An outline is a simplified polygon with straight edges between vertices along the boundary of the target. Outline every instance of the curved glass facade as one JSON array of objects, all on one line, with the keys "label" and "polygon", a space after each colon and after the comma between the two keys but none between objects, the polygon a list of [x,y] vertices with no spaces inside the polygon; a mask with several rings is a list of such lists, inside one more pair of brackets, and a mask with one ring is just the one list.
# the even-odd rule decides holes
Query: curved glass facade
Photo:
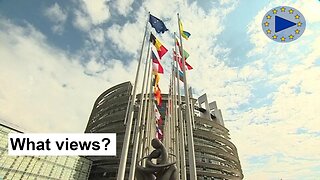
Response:
[{"label": "curved glass facade", "polygon": [[216,180],[233,179],[243,179],[243,176],[239,159],[236,147],[233,143],[229,141],[229,134],[227,129],[216,121],[196,116],[195,117],[195,121],[194,140],[196,155],[197,175],[199,180],[212,179]]},{"label": "curved glass facade", "polygon": [[[212,108],[202,109],[195,104],[195,102],[203,103],[199,100],[193,99],[194,105],[194,123],[195,127],[193,132],[194,138],[195,151],[198,180],[215,180],[238,179],[243,179],[243,176],[239,159],[236,147],[230,140],[228,130],[224,126],[223,120],[220,112],[214,104]],[[100,133],[117,133],[117,157],[88,157],[94,161],[89,179],[99,180],[100,179],[116,179],[120,158],[125,129],[124,122],[129,98],[132,90],[132,86],[130,82],[125,82],[109,89],[99,96],[95,103],[85,132]],[[163,105],[159,110],[162,116],[164,123],[166,123],[165,116],[166,106],[168,99],[168,95],[164,94],[162,95]],[[127,168],[128,168],[131,161],[131,149],[129,149]],[[188,172],[188,153],[186,152],[187,174]],[[213,109],[213,113],[209,111]],[[138,105],[140,102],[136,102]]]},{"label": "curved glass facade", "polygon": [[[87,157],[93,161],[90,175],[89,179],[95,180],[106,179],[116,179],[120,158],[122,147],[125,131],[124,121],[127,109],[129,99],[132,90],[132,86],[130,82],[126,82],[112,87],[104,92],[99,96],[95,102],[86,128],[85,133],[117,133],[117,157],[105,157],[99,156],[95,157],[91,156]],[[128,160],[130,160],[131,154],[128,155]],[[131,152],[131,150],[128,151]]]}]

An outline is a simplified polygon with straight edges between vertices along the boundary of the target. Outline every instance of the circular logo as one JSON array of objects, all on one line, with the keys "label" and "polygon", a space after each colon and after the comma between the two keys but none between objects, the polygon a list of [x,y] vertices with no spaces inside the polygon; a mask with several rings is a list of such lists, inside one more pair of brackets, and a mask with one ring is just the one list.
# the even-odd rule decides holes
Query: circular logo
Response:
[{"label": "circular logo", "polygon": [[281,6],[274,8],[267,12],[264,17],[262,21],[262,28],[265,34],[271,39],[277,42],[283,42],[281,43],[289,42],[293,41],[299,38],[303,33],[306,27],[306,23],[305,19],[301,13],[296,9],[291,7],[285,6]]}]

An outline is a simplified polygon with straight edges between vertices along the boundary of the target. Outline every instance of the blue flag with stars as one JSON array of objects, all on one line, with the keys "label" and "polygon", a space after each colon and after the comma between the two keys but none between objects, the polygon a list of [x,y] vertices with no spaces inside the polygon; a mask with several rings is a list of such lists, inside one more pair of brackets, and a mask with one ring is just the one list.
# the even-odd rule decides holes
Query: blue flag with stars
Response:
[{"label": "blue flag with stars", "polygon": [[162,21],[158,18],[150,14],[149,21],[149,22],[154,29],[155,27],[156,32],[159,33],[163,33],[168,30],[163,22],[164,21]]}]

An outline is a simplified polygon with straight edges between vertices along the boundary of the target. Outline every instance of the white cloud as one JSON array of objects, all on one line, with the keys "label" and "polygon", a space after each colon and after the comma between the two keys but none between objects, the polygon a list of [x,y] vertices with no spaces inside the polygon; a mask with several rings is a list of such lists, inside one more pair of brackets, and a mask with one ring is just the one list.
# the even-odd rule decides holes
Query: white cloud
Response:
[{"label": "white cloud", "polygon": [[[109,70],[92,76],[84,75],[87,68],[80,65],[78,60],[63,52],[62,50],[53,48],[47,44],[45,36],[31,26],[23,27],[17,26],[6,20],[0,18],[0,38],[2,43],[0,45],[0,55],[2,59],[0,62],[0,81],[1,85],[0,94],[0,107],[1,111],[0,118],[18,125],[32,132],[83,132],[89,117],[93,103],[99,94],[108,88],[120,82],[131,80],[131,76],[135,71],[135,61],[129,64],[127,69],[120,65],[118,60],[111,60],[105,68]],[[88,69],[94,70],[104,66],[103,64],[94,63],[88,65]],[[117,76],[117,72],[127,72],[127,73]]]},{"label": "white cloud", "polygon": [[86,70],[92,73],[94,73],[104,70],[105,67],[101,64],[96,61],[96,59],[91,59],[86,65]]},{"label": "white cloud", "polygon": [[79,10],[75,10],[74,14],[75,16],[75,21],[73,23],[74,26],[79,29],[86,32],[90,30],[91,26],[91,24],[90,20],[88,16],[86,16],[86,14]]},{"label": "white cloud", "polygon": [[132,11],[132,7],[131,7],[133,2],[135,1],[133,0],[116,0],[114,5],[118,12],[122,15],[127,16],[129,12],[130,13]]},{"label": "white cloud", "polygon": [[67,13],[67,12],[60,7],[58,3],[55,3],[50,7],[46,9],[44,13],[47,18],[55,24],[52,28],[53,32],[57,33],[58,34],[62,34],[62,33],[64,29],[64,25],[67,19],[68,14]]},{"label": "white cloud", "polygon": [[[137,50],[141,48],[142,39],[143,35],[143,28],[140,26],[139,28],[139,24],[134,23],[126,23],[126,24],[122,26],[122,27],[118,25],[114,25],[109,28],[106,33],[108,37],[120,50],[131,53],[132,54],[136,54]],[[133,35],[137,35],[138,36],[133,36]]]},{"label": "white cloud", "polygon": [[50,7],[45,10],[45,15],[52,21],[56,23],[65,23],[65,22],[67,18],[67,13],[60,7],[58,3],[53,4],[51,7]]},{"label": "white cloud", "polygon": [[280,62],[278,63],[277,63],[273,65],[273,70],[274,68],[275,72],[286,72],[287,71],[289,67],[288,68],[289,65],[285,63],[281,62]]},{"label": "white cloud", "polygon": [[74,12],[75,17],[74,26],[86,32],[90,30],[92,26],[96,26],[106,22],[110,17],[110,12],[108,4],[107,5],[108,0],[97,0],[93,1],[87,0],[77,0],[79,1],[74,2],[79,4],[80,9],[76,9]]},{"label": "white cloud", "polygon": [[[292,5],[301,11],[307,17],[307,31],[297,40],[288,44],[282,44],[273,42],[266,37],[261,30],[261,21],[263,14],[273,7],[277,6],[278,1],[269,4],[261,10],[251,22],[248,29],[248,33],[250,41],[255,47],[247,54],[251,58],[262,57],[265,64],[266,82],[267,85],[275,86],[276,90],[266,95],[266,99],[270,102],[262,107],[253,107],[246,112],[241,112],[233,118],[238,120],[226,123],[230,130],[233,140],[238,148],[246,179],[314,179],[318,177],[316,170],[311,170],[319,165],[320,155],[317,147],[320,146],[320,137],[315,135],[315,132],[319,133],[320,126],[318,120],[320,113],[317,109],[320,105],[317,99],[320,99],[320,87],[319,83],[314,83],[320,79],[319,73],[320,67],[315,65],[315,61],[320,58],[319,47],[320,33],[318,32],[320,19],[319,16],[315,16],[309,21],[307,9],[316,4],[310,1],[302,3],[298,2]],[[255,157],[266,157],[266,162],[259,164],[257,160],[251,160]],[[307,132],[299,133],[299,129],[305,129]],[[252,63],[248,65],[252,68]]]},{"label": "white cloud", "polygon": [[265,77],[266,77],[266,73],[264,69],[264,63],[261,59],[260,61],[256,61],[247,65],[243,67],[239,70],[239,77],[244,78],[244,80],[254,80],[258,79],[262,80],[264,76]]},{"label": "white cloud", "polygon": [[93,29],[93,30],[89,32],[89,35],[90,39],[91,39],[99,43],[102,43],[102,45],[105,41],[105,35],[103,30],[101,29],[103,28],[97,28]]},{"label": "white cloud", "polygon": [[299,1],[298,1],[292,5],[292,7],[297,8],[304,16],[307,22],[307,26],[308,24],[309,23],[313,23],[320,22],[320,17],[319,19],[320,13],[320,11],[318,11],[320,7],[320,5],[318,1],[313,1],[309,0],[311,1],[307,1],[307,3],[306,3]]},{"label": "white cloud", "polygon": [[93,24],[96,25],[103,23],[109,19],[110,17],[109,6],[108,8],[107,2],[110,0],[94,0],[96,1],[88,0],[82,0],[82,2],[84,2],[86,12],[87,12],[91,19]]}]

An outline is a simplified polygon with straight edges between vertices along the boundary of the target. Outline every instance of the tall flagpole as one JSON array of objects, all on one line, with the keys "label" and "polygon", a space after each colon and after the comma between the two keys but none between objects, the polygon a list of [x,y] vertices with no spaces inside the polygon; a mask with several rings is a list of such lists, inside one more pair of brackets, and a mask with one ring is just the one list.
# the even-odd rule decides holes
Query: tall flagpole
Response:
[{"label": "tall flagpole", "polygon": [[145,135],[146,139],[145,137],[144,147],[143,156],[147,156],[150,151],[151,137],[151,132],[152,126],[151,128],[152,122],[153,121],[155,120],[154,115],[152,118],[152,114],[154,107],[153,103],[154,101],[153,94],[153,90],[152,79],[153,81],[152,75],[153,77],[152,68],[149,72],[151,77],[150,80],[149,95],[149,99],[147,107],[148,109],[146,115],[146,121],[145,125],[146,125]]},{"label": "tall flagpole", "polygon": [[146,124],[147,125],[146,132],[146,141],[145,148],[146,146],[145,156],[151,152],[150,145],[151,147],[151,136],[155,136],[153,135],[152,134],[152,125],[155,119],[155,116],[153,116],[154,102],[154,97],[152,87],[153,87],[151,84],[150,89],[148,105],[147,117]]},{"label": "tall flagpole", "polygon": [[[166,144],[165,144],[168,151],[169,153],[170,144],[171,140],[169,139],[171,138],[170,133],[170,126],[169,124],[172,120],[171,109],[172,99],[171,101],[172,97],[171,95],[172,89],[172,79],[170,78],[168,99],[167,110],[167,115],[165,121],[165,129],[164,129],[165,131],[164,136],[168,138],[164,138]],[[169,160],[171,157],[172,156],[169,156]]]},{"label": "tall flagpole", "polygon": [[148,94],[149,86],[152,86],[152,64],[152,59],[150,62],[150,65],[148,69],[147,79],[147,83],[145,89],[145,95],[144,93],[145,99],[143,107],[142,124],[142,134],[141,139],[140,137],[142,143],[139,147],[139,151],[138,158],[142,158],[142,157],[144,150],[144,144],[146,140],[146,122],[147,106],[149,101],[148,100]]},{"label": "tall flagpole", "polygon": [[[173,84],[172,89],[172,108],[171,106],[172,110],[172,121],[170,123],[171,137],[170,135],[171,140],[171,144],[170,145],[171,149],[171,153],[174,154],[175,154],[174,151],[175,150],[174,145],[174,132],[175,134],[174,127],[174,122],[176,119],[175,113],[174,110],[175,105],[173,104],[175,103],[174,92],[175,91],[174,82],[172,78],[172,86]],[[174,158],[173,156],[172,158]]]},{"label": "tall flagpole", "polygon": [[142,44],[139,61],[136,73],[135,81],[133,90],[131,98],[130,109],[129,107],[128,115],[126,123],[126,129],[123,143],[121,156],[119,168],[117,176],[117,180],[124,180],[126,168],[126,165],[128,153],[132,128],[132,124],[134,111],[134,106],[136,98],[136,92],[139,76],[140,69],[145,40],[146,39],[147,29],[149,18],[147,22],[146,21],[145,31]]},{"label": "tall flagpole", "polygon": [[179,113],[177,109],[177,96],[176,79],[174,77],[174,73],[173,68],[174,70],[174,63],[172,63],[172,69],[171,73],[173,81],[174,93],[173,95],[174,99],[174,112],[173,112],[175,117],[175,121],[173,121],[174,138],[175,146],[175,152],[174,152],[176,156],[176,161],[177,167],[178,177],[180,177],[180,149],[179,138],[178,121],[179,121],[178,117],[178,113]]},{"label": "tall flagpole", "polygon": [[[182,103],[180,91],[180,81],[178,65],[178,60],[179,59],[175,59],[175,68],[173,72],[177,73],[176,74],[177,82],[178,100],[178,117],[179,121],[180,139],[180,155],[181,173],[181,178],[182,180],[186,180],[186,173],[185,154],[185,148],[184,123],[184,118],[183,120],[181,105]],[[176,33],[174,33],[174,38],[175,50],[176,54],[178,52],[176,44]],[[177,54],[176,57],[177,58]]]},{"label": "tall flagpole", "polygon": [[[142,157],[144,150],[144,146],[146,139],[146,120],[147,108],[149,100],[148,99],[149,91],[148,91],[150,86],[152,86],[152,66],[150,65],[148,70],[147,79],[147,86],[145,88],[145,93],[146,91],[145,95],[144,93],[145,99],[143,107],[142,124],[142,145],[139,146],[139,151],[138,158],[142,158]],[[152,64],[152,60],[150,63]]]},{"label": "tall flagpole", "polygon": [[148,46],[148,50],[146,59],[145,64],[145,68],[143,78],[143,82],[142,86],[141,95],[139,99],[140,101],[140,106],[137,119],[137,123],[136,130],[133,142],[134,143],[133,148],[131,162],[129,177],[129,180],[134,180],[135,176],[135,173],[138,150],[139,145],[141,145],[139,141],[140,139],[141,123],[142,113],[143,108],[147,108],[145,107],[143,107],[143,99],[147,100],[146,99],[144,91],[146,82],[147,84],[146,79],[147,70],[148,68],[148,71],[151,66],[152,60],[151,62],[149,57],[150,49],[150,42],[149,40]]},{"label": "tall flagpole", "polygon": [[189,161],[189,165],[190,179],[195,180],[197,180],[196,164],[195,157],[194,144],[193,135],[193,131],[191,119],[190,104],[188,88],[187,81],[186,75],[187,76],[186,72],[185,63],[185,59],[183,51],[183,46],[181,32],[180,26],[180,22],[179,13],[177,13],[178,21],[179,32],[180,40],[180,50],[182,58],[182,68],[184,75],[183,77],[184,83],[185,98],[186,104],[186,119],[187,133],[188,147]]}]

